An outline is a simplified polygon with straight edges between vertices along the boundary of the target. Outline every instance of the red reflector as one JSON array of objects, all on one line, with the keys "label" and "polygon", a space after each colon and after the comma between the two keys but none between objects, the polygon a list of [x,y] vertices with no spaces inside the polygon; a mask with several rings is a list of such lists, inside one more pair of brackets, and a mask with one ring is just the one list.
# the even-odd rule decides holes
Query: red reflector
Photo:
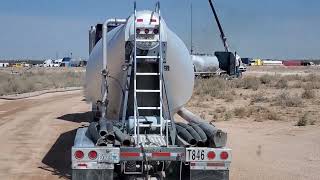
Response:
[{"label": "red reflector", "polygon": [[78,164],[78,167],[83,167],[87,168],[87,164],[80,163],[82,164]]},{"label": "red reflector", "polygon": [[155,19],[151,19],[151,22],[157,22],[157,20]]},{"label": "red reflector", "polygon": [[143,19],[137,19],[137,22],[143,22]]},{"label": "red reflector", "polygon": [[220,157],[223,161],[224,160],[228,159],[228,155],[229,156],[227,152],[223,151],[225,152],[221,152]]},{"label": "red reflector", "polygon": [[122,152],[121,151],[120,156],[125,157],[139,157],[140,155],[140,153],[136,152]]},{"label": "red reflector", "polygon": [[215,152],[211,151],[210,152],[209,151],[207,155],[208,159],[214,159],[216,155]]},{"label": "red reflector", "polygon": [[88,157],[92,160],[96,159],[97,157],[97,152],[95,151],[91,151],[88,153]]},{"label": "red reflector", "polygon": [[153,152],[152,155],[154,157],[170,157],[171,155],[171,153],[169,152]]},{"label": "red reflector", "polygon": [[149,34],[149,29],[145,29],[145,34]]},{"label": "red reflector", "polygon": [[74,155],[76,158],[77,159],[82,159],[84,157],[84,153],[82,151],[78,150],[74,153]]}]

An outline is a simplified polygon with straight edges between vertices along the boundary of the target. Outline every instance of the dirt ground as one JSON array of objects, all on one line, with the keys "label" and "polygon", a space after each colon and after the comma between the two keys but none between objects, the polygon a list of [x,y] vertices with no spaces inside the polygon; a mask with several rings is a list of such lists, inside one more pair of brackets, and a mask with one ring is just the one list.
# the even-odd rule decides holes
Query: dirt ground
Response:
[{"label": "dirt ground", "polygon": [[[83,101],[83,95],[82,91],[50,94],[22,100],[10,101],[0,100],[0,140],[1,144],[0,153],[0,179],[66,179],[70,178],[70,151],[75,133],[75,129],[81,125],[81,122],[85,122],[89,115],[89,105]],[[256,122],[249,120],[239,120],[235,119],[231,121],[221,121],[216,123],[218,127],[225,129],[229,134],[229,145],[233,150],[233,160],[231,168],[231,180],[263,179],[296,180],[319,179],[320,175],[320,129],[318,125],[314,126],[298,127],[293,125],[293,122],[273,121]]]},{"label": "dirt ground", "polygon": [[[224,85],[226,89],[221,89],[220,84],[208,90],[211,95],[206,94],[194,95],[191,101],[187,104],[187,108],[209,121],[214,121],[215,125],[228,132],[228,146],[232,148],[231,180],[320,180],[320,102],[318,98],[320,94],[320,86],[315,86],[317,82],[295,77],[285,78],[289,81],[284,88],[279,79],[268,82],[268,78],[264,77],[265,84],[261,84],[255,90],[255,85],[256,79],[244,83],[248,88],[231,87]],[[0,179],[70,179],[70,166],[71,148],[76,129],[89,119],[90,105],[85,103],[82,90],[78,91],[63,92],[48,94],[26,99],[10,101],[6,100],[0,100]],[[285,103],[289,102],[293,104],[275,105],[275,98],[284,91],[293,96],[282,99]],[[304,75],[316,73],[316,70],[308,71],[304,69],[290,69],[284,73]],[[258,69],[254,67],[247,75],[262,76],[269,73],[268,69]],[[310,84],[314,85],[311,87],[314,92],[310,98],[302,98],[302,94]],[[309,122],[302,126],[296,126],[297,122],[307,113]],[[280,73],[284,70],[275,68],[271,72]],[[223,83],[213,79],[211,83]]]}]

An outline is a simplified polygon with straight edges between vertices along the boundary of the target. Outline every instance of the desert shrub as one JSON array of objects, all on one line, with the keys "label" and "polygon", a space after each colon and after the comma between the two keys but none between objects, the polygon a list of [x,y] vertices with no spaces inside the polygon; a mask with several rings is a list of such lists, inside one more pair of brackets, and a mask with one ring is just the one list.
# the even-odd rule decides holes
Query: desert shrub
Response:
[{"label": "desert shrub", "polygon": [[286,107],[298,107],[302,105],[302,101],[301,97],[297,96],[299,95],[292,96],[287,93],[284,92],[274,98],[273,101],[275,102],[271,105]]},{"label": "desert shrub", "polygon": [[306,84],[302,87],[305,89],[310,89],[308,90],[315,89],[320,89],[320,82],[316,82],[318,81],[314,82],[310,82],[304,83]]},{"label": "desert shrub", "polygon": [[283,79],[287,81],[299,81],[303,78],[299,75],[297,74],[295,75],[290,75],[282,76],[282,80]]},{"label": "desert shrub", "polygon": [[255,103],[268,102],[268,98],[264,96],[264,93],[262,92],[258,92],[260,93],[254,94],[251,98],[251,103]]},{"label": "desert shrub", "polygon": [[265,118],[269,120],[280,120],[280,118],[277,112],[271,111],[273,110],[268,110],[264,115]]},{"label": "desert shrub", "polygon": [[222,113],[226,112],[226,107],[222,107],[224,106],[220,107],[219,107],[215,109],[215,112],[218,113]]},{"label": "desert shrub", "polygon": [[310,114],[306,113],[301,117],[300,117],[296,125],[299,126],[306,126],[308,123],[309,119],[309,115]]},{"label": "desert shrub", "polygon": [[281,119],[277,112],[275,112],[272,110],[268,108],[260,106],[255,106],[251,108],[250,109],[247,114],[250,116],[254,116],[255,117],[255,121],[261,122],[265,120],[279,120]]},{"label": "desert shrub", "polygon": [[247,89],[258,90],[260,86],[260,80],[258,78],[249,76],[250,77],[247,77],[243,78],[240,82],[240,87],[245,88],[243,89]]},{"label": "desert shrub", "polygon": [[225,121],[229,121],[232,117],[233,113],[232,115],[232,112],[228,111],[224,113],[223,120]]},{"label": "desert shrub", "polygon": [[312,99],[316,97],[316,96],[315,92],[311,89],[305,89],[301,96],[302,98],[307,99]]},{"label": "desert shrub", "polygon": [[233,102],[234,100],[235,95],[231,94],[233,93],[229,91],[223,91],[225,92],[221,92],[217,97],[218,98],[226,100],[224,101],[227,102]]},{"label": "desert shrub", "polygon": [[302,80],[304,82],[318,82],[320,79],[320,77],[315,74],[310,74],[308,75],[303,77]]},{"label": "desert shrub", "polygon": [[272,81],[274,77],[273,77],[270,75],[266,74],[264,75],[259,78],[261,83],[264,84],[270,84]]},{"label": "desert shrub", "polygon": [[303,87],[303,83],[300,81],[296,81],[298,82],[292,83],[294,84],[290,87],[295,88],[302,88]]},{"label": "desert shrub", "polygon": [[283,79],[278,80],[276,84],[275,85],[276,88],[279,89],[284,89],[288,87],[288,84],[286,80],[282,78]]},{"label": "desert shrub", "polygon": [[240,108],[235,108],[233,111],[234,115],[238,117],[243,118],[247,116],[247,112],[246,108],[242,107],[238,107]]},{"label": "desert shrub", "polygon": [[233,91],[229,92],[230,86],[229,82],[221,78],[215,77],[217,78],[203,79],[198,79],[196,80],[194,94],[203,96],[204,95],[208,95],[212,97],[225,99],[226,97],[232,93],[232,92]]}]

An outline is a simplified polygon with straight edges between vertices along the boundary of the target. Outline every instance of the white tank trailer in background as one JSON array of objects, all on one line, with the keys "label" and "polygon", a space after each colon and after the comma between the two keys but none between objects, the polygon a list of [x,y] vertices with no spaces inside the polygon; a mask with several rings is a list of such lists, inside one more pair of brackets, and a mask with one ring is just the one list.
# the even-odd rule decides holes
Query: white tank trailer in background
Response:
[{"label": "white tank trailer in background", "polygon": [[[194,114],[183,107],[188,102],[192,95],[194,82],[193,64],[189,52],[180,38],[168,28],[160,13],[160,5],[158,1],[155,11],[137,11],[135,6],[133,15],[126,19],[109,19],[103,24],[92,27],[90,31],[89,46],[90,55],[87,68],[85,91],[86,100],[91,103],[94,116],[89,126],[78,128],[72,150],[72,179],[76,180],[103,179],[202,179],[229,180],[229,168],[231,161],[231,149],[226,148],[227,134]],[[180,115],[187,123],[177,122],[173,119],[175,114]]]}]

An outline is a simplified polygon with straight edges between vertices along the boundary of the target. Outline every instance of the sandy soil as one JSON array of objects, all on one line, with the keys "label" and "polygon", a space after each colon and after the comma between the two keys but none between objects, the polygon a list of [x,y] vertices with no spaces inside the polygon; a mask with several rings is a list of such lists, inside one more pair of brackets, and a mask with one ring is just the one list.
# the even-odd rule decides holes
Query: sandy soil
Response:
[{"label": "sandy soil", "polygon": [[[1,144],[0,153],[0,179],[66,179],[70,178],[70,151],[75,133],[75,129],[81,125],[81,122],[85,122],[89,116],[89,105],[84,102],[82,91],[48,94],[32,98],[22,100],[10,101],[0,100],[0,140]],[[320,175],[320,130],[319,125],[302,127],[295,127],[291,121],[272,121],[256,122],[247,120],[217,121],[218,126],[228,131],[229,135],[229,146],[233,148],[233,160],[231,170],[231,180],[263,179],[294,180],[319,179]]]}]

